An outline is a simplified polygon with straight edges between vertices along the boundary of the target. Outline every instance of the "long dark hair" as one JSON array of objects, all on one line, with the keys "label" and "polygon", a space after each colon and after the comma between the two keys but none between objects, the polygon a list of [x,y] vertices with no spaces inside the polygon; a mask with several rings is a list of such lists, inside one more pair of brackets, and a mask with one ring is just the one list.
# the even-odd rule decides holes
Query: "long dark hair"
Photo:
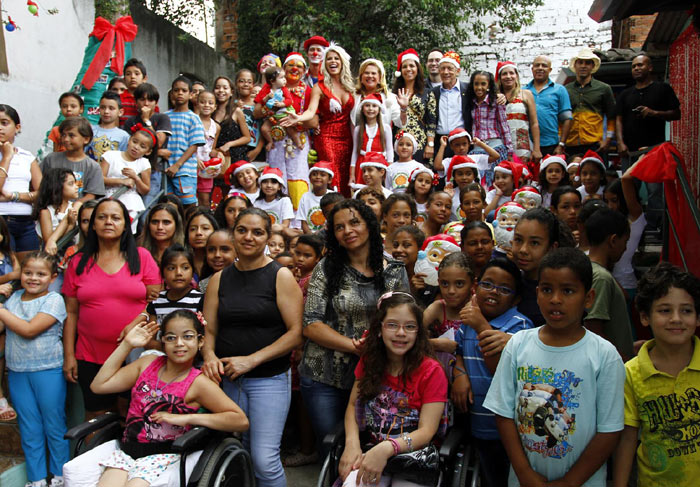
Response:
[{"label": "long dark hair", "polygon": [[9,228],[4,218],[0,214],[0,235],[2,236],[2,240],[0,243],[0,251],[3,254],[4,258],[11,261],[14,254],[11,247],[11,237],[10,233]]},{"label": "long dark hair", "polygon": [[468,92],[470,97],[476,102],[476,97],[474,89],[474,83],[476,76],[481,75],[487,78],[489,84],[488,91],[488,95],[489,99],[488,103],[491,107],[495,106],[497,97],[497,93],[495,84],[495,80],[493,74],[487,71],[479,70],[472,73],[469,83]]},{"label": "long dark hair", "polygon": [[363,356],[364,362],[364,374],[358,384],[360,401],[367,401],[373,399],[380,393],[388,362],[386,347],[382,338],[382,323],[386,316],[389,309],[406,304],[414,316],[418,329],[415,344],[405,355],[401,377],[404,384],[413,372],[419,368],[423,360],[427,357],[433,357],[432,347],[429,341],[428,331],[423,325],[423,313],[421,309],[416,303],[412,296],[406,293],[394,293],[390,296],[382,300],[378,310],[370,324],[367,339],[365,352]]},{"label": "long dark hair", "polygon": [[[75,180],[75,175],[70,169],[60,168],[52,168],[45,172],[45,173],[40,185],[37,198],[34,204],[32,212],[32,219],[37,220],[42,209],[46,209],[49,205],[54,206],[55,209],[58,210],[63,201],[63,186],[68,176],[72,176]],[[44,236],[44,239],[48,239],[49,236]]]},{"label": "long dark hair", "polygon": [[150,231],[150,225],[152,217],[159,211],[166,211],[173,219],[175,223],[175,230],[170,244],[178,244],[185,245],[185,240],[182,220],[178,211],[171,203],[159,203],[152,207],[148,214],[139,240],[139,244],[150,252],[156,260],[157,248]]},{"label": "long dark hair", "polygon": [[192,222],[196,217],[201,216],[205,217],[209,221],[212,226],[214,231],[218,230],[220,227],[217,221],[212,213],[210,209],[203,207],[198,207],[192,212],[190,214],[186,224],[183,230],[185,234],[186,246],[190,249],[192,249],[191,245],[189,241],[189,228]]},{"label": "long dark hair", "polygon": [[[415,61],[410,60],[416,64],[416,72],[417,70],[416,78],[414,82],[414,95],[421,97],[423,94],[425,86],[423,71],[419,63]],[[394,94],[398,94],[399,89],[403,89],[406,85],[406,82],[403,76],[396,77],[393,84],[392,91]],[[398,67],[397,71],[401,72],[401,66]]]},{"label": "long dark hair", "polygon": [[132,233],[129,214],[127,208],[120,200],[108,197],[101,200],[96,206],[91,216],[88,232],[83,246],[81,249],[81,256],[78,264],[76,268],[76,274],[81,276],[91,258],[90,268],[95,264],[97,255],[99,251],[99,240],[94,227],[94,223],[100,207],[105,204],[112,202],[118,204],[122,211],[122,215],[124,220],[124,229],[120,239],[120,250],[127,264],[131,275],[135,275],[140,272],[141,264],[138,248],[136,241]]},{"label": "long dark hair", "polygon": [[229,196],[218,205],[214,213],[214,217],[218,224],[220,229],[227,228],[227,224],[225,214],[226,209],[228,205],[232,200],[237,199],[243,201],[246,205],[246,209],[253,206],[251,201],[244,194],[240,194],[240,193]]}]

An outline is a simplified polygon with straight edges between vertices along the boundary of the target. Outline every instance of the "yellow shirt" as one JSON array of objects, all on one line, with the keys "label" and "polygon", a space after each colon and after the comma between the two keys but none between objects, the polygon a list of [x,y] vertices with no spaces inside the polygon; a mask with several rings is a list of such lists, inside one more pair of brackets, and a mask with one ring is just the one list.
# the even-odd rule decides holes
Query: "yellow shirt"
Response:
[{"label": "yellow shirt", "polygon": [[694,487],[700,485],[700,339],[693,337],[694,351],[690,364],[675,377],[657,370],[649,357],[649,350],[655,345],[655,339],[645,343],[638,356],[626,363],[625,402],[625,425],[640,428],[641,443],[637,451],[639,487]]}]

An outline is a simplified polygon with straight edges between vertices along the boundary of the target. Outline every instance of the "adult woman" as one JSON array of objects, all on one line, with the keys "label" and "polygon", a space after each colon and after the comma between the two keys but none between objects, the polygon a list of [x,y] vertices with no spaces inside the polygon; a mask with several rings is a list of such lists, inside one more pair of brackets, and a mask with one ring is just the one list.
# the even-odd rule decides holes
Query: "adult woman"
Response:
[{"label": "adult woman", "polygon": [[204,313],[207,323],[202,354],[205,362],[202,369],[208,377],[223,384],[223,391],[242,408],[250,420],[251,428],[244,436],[244,444],[251,452],[258,487],[287,486],[280,456],[280,443],[291,399],[290,352],[301,344],[302,293],[291,272],[265,255],[265,247],[271,231],[269,218],[265,212],[256,208],[249,208],[239,214],[234,225],[234,244],[238,260],[211,277],[205,294]]},{"label": "adult woman", "polygon": [[378,298],[387,291],[399,290],[408,292],[408,278],[402,263],[396,261],[384,262],[382,239],[377,218],[369,207],[359,200],[344,200],[334,206],[329,215],[326,239],[327,253],[314,270],[310,280],[304,314],[304,335],[308,338],[299,370],[301,377],[301,391],[319,443],[342,420],[354,380],[354,370],[364,346],[363,334],[369,327],[369,320],[375,311]]},{"label": "adult woman", "polygon": [[542,157],[540,150],[540,135],[535,102],[532,92],[528,90],[521,90],[519,74],[514,63],[507,61],[498,63],[496,77],[499,91],[505,95],[507,99],[506,112],[508,124],[510,128],[513,147],[516,155],[525,162],[533,161],[538,162]]},{"label": "adult woman", "polygon": [[215,111],[212,115],[212,117],[217,123],[221,124],[225,118],[227,113],[233,110],[229,105],[233,105],[233,91],[234,87],[232,81],[227,76],[220,76],[215,79],[213,91],[216,99],[217,107]]},{"label": "adult woman", "polygon": [[194,263],[195,279],[198,281],[206,262],[206,243],[208,238],[213,232],[219,228],[216,220],[209,209],[200,207],[193,211],[190,215],[185,227],[187,234],[187,244],[192,251],[194,256]]},{"label": "adult woman", "polygon": [[149,212],[139,241],[139,245],[147,250],[158,264],[163,253],[170,245],[177,243],[184,246],[184,237],[183,224],[179,214],[173,205],[166,203],[157,203]]},{"label": "adult woman", "polygon": [[331,186],[336,186],[346,197],[350,195],[349,180],[350,164],[353,145],[351,127],[349,122],[351,111],[354,105],[352,77],[350,71],[350,57],[343,48],[331,42],[329,47],[324,51],[324,58],[321,69],[324,78],[314,85],[312,91],[308,109],[300,116],[290,116],[285,124],[289,125],[310,120],[318,112],[320,116],[320,134],[314,139],[314,144],[319,160],[331,162],[334,174]]},{"label": "adult woman", "polygon": [[[406,109],[409,101],[407,97],[403,99],[401,105],[396,95],[388,90],[386,79],[385,70],[382,62],[376,59],[370,58],[363,61],[360,66],[354,95],[355,107],[359,106],[359,101],[368,95],[376,93],[380,95],[386,107],[387,116],[395,127],[399,128],[403,128],[407,121],[407,114]],[[358,114],[357,109],[353,109],[351,116],[352,123],[356,125]]]},{"label": "adult woman", "polygon": [[[406,110],[407,117],[404,129],[416,138],[417,146],[415,150],[414,159],[422,162],[425,145],[427,141],[425,124],[424,120],[426,111],[425,83],[419,57],[416,51],[411,48],[398,55],[397,70],[392,92],[396,95],[401,110]],[[403,105],[408,98],[407,106]]]},{"label": "adult woman", "polygon": [[236,73],[235,80],[235,102],[242,111],[250,134],[250,140],[246,146],[247,154],[247,160],[254,161],[258,156],[262,150],[263,146],[260,139],[260,120],[255,118],[253,114],[255,102],[253,93],[254,83],[254,77],[252,71],[245,69],[241,69]]},{"label": "adult woman", "polygon": [[159,271],[155,261],[147,250],[137,246],[130,228],[128,210],[121,201],[106,197],[99,202],[93,211],[87,236],[83,247],[71,260],[66,271],[62,291],[65,297],[67,315],[63,331],[64,359],[64,375],[69,382],[79,383],[83,394],[85,409],[91,417],[115,407],[117,395],[97,395],[91,392],[90,384],[100,367],[118,345],[118,339],[124,334],[128,327],[143,319],[147,302],[157,296],[161,286]]},{"label": "adult woman", "polygon": [[39,249],[39,241],[35,228],[35,222],[31,219],[32,206],[36,193],[31,191],[30,186],[38,190],[42,177],[42,173],[34,156],[28,151],[13,146],[14,140],[21,128],[19,115],[15,109],[8,105],[0,104],[0,188],[2,192],[0,196],[0,213],[6,221],[11,237],[11,247],[21,261],[23,255],[33,250]]}]

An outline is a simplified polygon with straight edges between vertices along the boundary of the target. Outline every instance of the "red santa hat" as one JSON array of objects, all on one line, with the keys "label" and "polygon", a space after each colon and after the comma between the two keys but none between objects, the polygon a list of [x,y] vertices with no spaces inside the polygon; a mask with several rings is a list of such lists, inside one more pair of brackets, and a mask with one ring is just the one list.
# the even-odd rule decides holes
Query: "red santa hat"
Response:
[{"label": "red santa hat", "polygon": [[449,132],[448,137],[448,143],[453,141],[454,140],[462,137],[466,137],[468,138],[470,143],[472,142],[472,138],[470,134],[463,128],[459,127],[460,128],[456,128]]},{"label": "red santa hat", "polygon": [[250,162],[246,160],[240,160],[230,166],[224,173],[224,180],[226,184],[230,185],[232,184],[231,177],[246,169],[254,169],[257,174],[257,169],[255,165]]},{"label": "red santa hat", "polygon": [[394,147],[394,151],[397,152],[398,148],[398,143],[403,137],[408,138],[411,140],[413,147],[413,155],[417,151],[418,147],[417,141],[414,135],[407,131],[401,130],[396,135]]},{"label": "red santa hat", "polygon": [[494,173],[499,172],[512,175],[514,184],[514,188],[518,188],[519,181],[523,173],[526,169],[524,165],[516,163],[509,161],[501,161],[494,169]]},{"label": "red santa hat", "polygon": [[329,174],[331,179],[334,177],[333,167],[330,162],[326,161],[320,161],[316,163],[316,164],[309,168],[309,176],[313,171],[318,171],[323,172]]},{"label": "red santa hat", "polygon": [[329,43],[324,37],[316,35],[311,37],[304,42],[303,47],[304,51],[308,51],[312,45],[319,45],[325,48],[329,47]]},{"label": "red santa hat", "polygon": [[507,67],[511,67],[515,69],[516,73],[518,71],[516,66],[514,62],[510,61],[501,61],[496,64],[498,65],[497,66],[495,76],[495,81],[498,82],[499,77],[500,73],[503,69]]},{"label": "red santa hat", "polygon": [[497,220],[502,213],[514,213],[520,215],[522,215],[526,210],[522,205],[516,202],[512,201],[508,201],[496,209],[495,213],[494,220]]},{"label": "red santa hat", "polygon": [[420,59],[418,54],[413,48],[409,48],[398,55],[397,62],[397,70],[395,73],[395,77],[401,77],[401,67],[403,62],[407,60],[411,60],[415,61],[420,70]]},{"label": "red santa hat", "polygon": [[259,182],[270,179],[275,180],[281,184],[279,185],[285,186],[285,183],[283,175],[280,169],[274,168],[268,166],[264,169],[262,174],[259,179]]},{"label": "red santa hat", "polygon": [[544,172],[549,165],[557,163],[563,166],[564,170],[566,170],[567,166],[566,160],[564,155],[553,155],[545,155],[542,160],[539,167],[540,172]]},{"label": "red santa hat", "polygon": [[[513,192],[511,196],[511,200],[519,203],[519,199],[522,197],[526,199],[533,199],[536,203],[536,207],[540,207],[542,200],[541,194],[534,186],[523,186],[523,187]],[[521,203],[524,207],[526,205]]]},{"label": "red santa hat", "polygon": [[360,165],[360,169],[364,169],[366,167],[375,167],[379,169],[387,169],[389,165],[384,155],[378,152],[369,152],[365,154],[363,162]]},{"label": "red santa hat", "polygon": [[432,170],[424,166],[415,168],[410,174],[409,177],[409,182],[416,180],[419,175],[423,173],[428,175],[433,181],[433,185],[437,185],[437,181],[435,179],[435,175]]},{"label": "red santa hat", "polygon": [[425,240],[421,248],[424,252],[430,244],[434,242],[445,242],[453,245],[457,247],[458,250],[460,247],[456,240],[451,235],[445,234],[437,234],[433,236],[426,239]]},{"label": "red santa hat", "polygon": [[479,171],[478,166],[474,160],[467,156],[456,155],[451,158],[449,166],[447,170],[446,179],[447,182],[452,181],[454,171],[458,169],[468,168],[472,168],[476,173],[476,179],[478,182],[479,176]]},{"label": "red santa hat", "polygon": [[301,53],[297,52],[290,52],[285,59],[284,64],[285,66],[288,62],[293,61],[301,61],[305,66],[307,65],[306,61],[304,57]]},{"label": "red santa hat", "polygon": [[358,106],[358,111],[360,112],[365,104],[373,104],[378,106],[382,115],[385,115],[386,111],[386,108],[383,102],[381,95],[377,93],[373,93],[364,97],[360,102]]},{"label": "red santa hat", "polygon": [[461,68],[460,57],[458,53],[451,50],[444,53],[442,58],[440,60],[439,64],[448,63],[454,65],[458,70]]},{"label": "red santa hat", "polygon": [[589,149],[584,155],[583,159],[580,162],[579,171],[584,164],[588,162],[593,162],[597,164],[602,168],[603,172],[607,171],[607,166],[599,154],[594,151]]}]

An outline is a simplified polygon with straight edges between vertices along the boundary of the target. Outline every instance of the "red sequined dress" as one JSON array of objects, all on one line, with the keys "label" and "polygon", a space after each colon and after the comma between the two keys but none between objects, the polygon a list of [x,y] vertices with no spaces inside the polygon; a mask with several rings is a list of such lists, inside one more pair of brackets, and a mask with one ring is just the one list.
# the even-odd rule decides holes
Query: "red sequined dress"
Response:
[{"label": "red sequined dress", "polygon": [[[354,105],[354,98],[350,95],[344,106],[321,80],[318,84],[323,94],[320,98],[317,113],[320,118],[320,135],[314,138],[314,147],[317,152],[319,161],[327,161],[331,163],[335,174],[331,185],[336,186],[344,196],[350,197],[349,178],[350,164],[353,147],[353,142],[350,121],[350,113]],[[335,112],[331,109],[331,105],[342,106],[339,111]]]}]

